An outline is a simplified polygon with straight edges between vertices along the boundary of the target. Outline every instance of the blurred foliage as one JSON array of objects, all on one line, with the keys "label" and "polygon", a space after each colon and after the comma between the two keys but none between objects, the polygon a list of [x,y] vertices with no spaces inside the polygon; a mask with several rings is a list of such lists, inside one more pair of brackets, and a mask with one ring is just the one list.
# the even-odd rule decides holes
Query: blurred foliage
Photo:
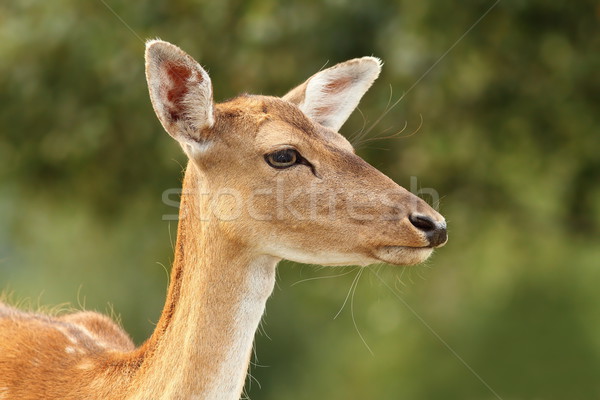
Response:
[{"label": "blurred foliage", "polygon": [[427,265],[405,269],[366,270],[339,318],[333,318],[343,303],[357,272],[330,279],[303,280],[337,273],[284,263],[279,267],[279,284],[267,308],[263,331],[257,338],[258,362],[248,391],[252,399],[495,399],[494,391],[503,399],[600,399],[600,292],[596,287],[600,274],[600,5],[590,0],[575,2],[530,0],[500,1],[476,26],[472,26],[494,3],[476,0],[457,3],[425,1],[345,0],[277,2],[273,0],[182,0],[145,2],[56,0],[51,2],[23,0],[0,2],[0,286],[12,289],[18,299],[29,297],[33,305],[69,302],[104,311],[114,308],[138,343],[150,334],[162,306],[176,225],[160,217],[174,211],[160,200],[163,190],[179,186],[184,155],[162,130],[150,107],[143,72],[143,38],[161,37],[182,47],[209,68],[218,101],[245,92],[280,95],[325,65],[364,55],[375,55],[385,60],[384,72],[342,131],[350,136],[373,124],[402,93],[407,95],[371,130],[368,139],[390,135],[408,125],[400,139],[363,141],[358,153],[406,187],[415,175],[421,187],[434,187],[442,196],[441,210],[450,223],[450,241]]}]

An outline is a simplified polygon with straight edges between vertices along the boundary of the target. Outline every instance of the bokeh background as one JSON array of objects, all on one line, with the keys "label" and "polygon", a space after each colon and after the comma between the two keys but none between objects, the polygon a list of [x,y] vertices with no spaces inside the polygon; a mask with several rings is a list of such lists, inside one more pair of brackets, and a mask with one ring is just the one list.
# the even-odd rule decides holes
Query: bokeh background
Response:
[{"label": "bokeh background", "polygon": [[143,39],[159,37],[180,45],[209,69],[217,101],[245,92],[280,95],[324,66],[362,55],[376,55],[385,61],[383,73],[342,131],[349,136],[366,131],[404,93],[404,97],[365,137],[375,139],[406,129],[394,139],[359,140],[358,153],[407,188],[416,176],[419,188],[433,188],[441,195],[441,211],[449,220],[450,240],[424,267],[367,269],[351,290],[359,270],[347,269],[345,275],[324,279],[341,271],[283,263],[256,346],[258,356],[246,391],[252,399],[600,399],[600,4],[596,1],[539,0],[438,2],[432,1],[343,0],[278,2],[274,0],[183,0],[143,2],[116,0],[0,1],[0,285],[26,306],[69,303],[120,315],[124,326],[140,344],[151,332],[162,308],[177,223],[161,218],[175,211],[161,200],[163,191],[179,187],[185,158],[175,142],[162,131],[149,103],[143,70]]}]

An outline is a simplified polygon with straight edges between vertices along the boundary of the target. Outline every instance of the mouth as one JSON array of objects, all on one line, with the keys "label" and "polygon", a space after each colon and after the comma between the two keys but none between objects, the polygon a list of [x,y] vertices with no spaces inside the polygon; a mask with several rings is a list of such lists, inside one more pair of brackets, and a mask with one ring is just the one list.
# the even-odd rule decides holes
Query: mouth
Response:
[{"label": "mouth", "polygon": [[402,266],[418,264],[426,260],[433,252],[433,247],[419,247],[397,246],[383,246],[374,250],[373,255],[376,258],[384,262],[395,265]]}]

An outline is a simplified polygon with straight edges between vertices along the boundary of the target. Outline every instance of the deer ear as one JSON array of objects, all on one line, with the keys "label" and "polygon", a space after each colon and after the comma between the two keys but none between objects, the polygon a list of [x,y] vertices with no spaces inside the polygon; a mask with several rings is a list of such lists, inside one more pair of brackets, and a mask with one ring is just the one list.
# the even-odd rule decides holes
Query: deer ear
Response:
[{"label": "deer ear", "polygon": [[381,60],[374,57],[363,57],[344,62],[319,72],[311,77],[305,82],[285,95],[283,99],[295,104],[309,117],[322,125],[338,131],[356,107],[363,96],[378,76],[381,70]]},{"label": "deer ear", "polygon": [[214,126],[214,117],[212,87],[210,78],[205,70],[190,56],[176,46],[160,40],[151,40],[146,43],[145,59],[147,83],[152,104],[158,118],[166,131],[181,144],[184,150],[201,149],[208,145],[207,138],[203,131]]}]

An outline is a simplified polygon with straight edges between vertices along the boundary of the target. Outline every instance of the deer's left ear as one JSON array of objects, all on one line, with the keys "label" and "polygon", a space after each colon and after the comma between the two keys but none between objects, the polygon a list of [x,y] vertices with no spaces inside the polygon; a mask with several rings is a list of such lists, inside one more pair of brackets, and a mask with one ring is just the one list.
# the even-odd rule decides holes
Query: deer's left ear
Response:
[{"label": "deer's left ear", "polygon": [[319,72],[311,77],[305,82],[285,95],[283,99],[295,104],[310,118],[322,125],[338,131],[357,106],[360,100],[378,76],[381,70],[381,60],[374,57],[363,57],[344,62]]},{"label": "deer's left ear", "polygon": [[146,43],[145,59],[146,63],[146,75],[151,101],[157,116],[166,131],[179,142],[188,154],[205,148],[208,143],[203,131],[214,126],[214,113],[212,87],[210,78],[205,70],[190,56],[176,46],[160,40],[151,40]]}]

